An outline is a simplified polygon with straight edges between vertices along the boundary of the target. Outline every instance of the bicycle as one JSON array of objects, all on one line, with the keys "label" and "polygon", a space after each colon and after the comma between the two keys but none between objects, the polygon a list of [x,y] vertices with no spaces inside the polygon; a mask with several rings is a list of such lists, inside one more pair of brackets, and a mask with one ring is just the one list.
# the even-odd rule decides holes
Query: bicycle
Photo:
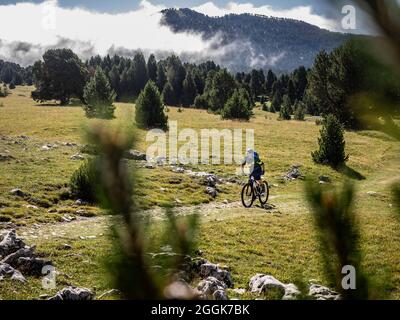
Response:
[{"label": "bicycle", "polygon": [[255,180],[253,176],[250,176],[249,179],[248,183],[245,184],[242,190],[241,195],[242,203],[245,208],[250,208],[253,204],[257,196],[262,206],[263,206],[267,203],[269,196],[269,186],[267,181],[262,181],[259,185]]}]

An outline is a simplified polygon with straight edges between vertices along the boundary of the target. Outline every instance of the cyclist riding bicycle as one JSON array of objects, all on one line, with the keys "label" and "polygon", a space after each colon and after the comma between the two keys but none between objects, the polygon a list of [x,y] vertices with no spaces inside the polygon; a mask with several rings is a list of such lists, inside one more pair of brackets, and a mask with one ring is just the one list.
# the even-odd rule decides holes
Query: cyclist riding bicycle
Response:
[{"label": "cyclist riding bicycle", "polygon": [[244,171],[243,169],[246,164],[250,165],[250,176],[251,178],[252,176],[259,186],[261,182],[261,176],[264,175],[265,171],[264,163],[261,160],[258,154],[258,153],[251,149],[247,149],[247,154],[244,160],[243,160],[241,168],[243,173]]}]

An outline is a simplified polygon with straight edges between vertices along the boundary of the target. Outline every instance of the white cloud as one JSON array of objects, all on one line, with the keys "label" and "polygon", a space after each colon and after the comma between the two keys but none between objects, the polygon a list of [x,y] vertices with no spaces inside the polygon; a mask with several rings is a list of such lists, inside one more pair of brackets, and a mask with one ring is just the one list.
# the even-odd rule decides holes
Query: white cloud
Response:
[{"label": "white cloud", "polygon": [[61,38],[92,43],[98,53],[105,54],[111,46],[122,47],[129,49],[168,50],[173,50],[178,53],[204,50],[207,44],[202,41],[200,35],[186,34],[175,34],[168,27],[159,25],[163,6],[156,6],[147,1],[142,1],[138,10],[117,14],[99,13],[80,8],[69,9],[60,7],[56,0],[50,0],[39,4],[27,3],[20,3],[13,5],[6,5],[0,6],[0,21],[1,39],[9,42],[14,41],[28,42],[45,46],[55,45]]},{"label": "white cloud", "polygon": [[[46,49],[51,48],[63,47],[70,48],[84,59],[96,54],[104,55],[110,52],[125,52],[129,54],[139,49],[146,53],[153,52],[159,55],[174,52],[194,62],[210,59],[227,66],[237,63],[236,59],[246,59],[249,66],[260,67],[268,65],[274,65],[283,58],[285,53],[280,53],[275,56],[266,57],[257,53],[251,48],[251,44],[236,41],[223,47],[219,46],[220,37],[216,35],[213,39],[205,41],[200,34],[182,33],[174,33],[167,27],[160,24],[162,16],[160,11],[166,7],[162,5],[154,5],[148,0],[142,0],[137,10],[121,13],[101,13],[82,8],[64,8],[59,6],[57,0],[49,0],[36,4],[27,2],[10,5],[0,5],[0,58],[10,60],[25,65],[31,64],[36,60],[40,58]],[[276,10],[267,5],[257,7],[250,3],[239,4],[232,1],[224,7],[218,7],[210,1],[192,9],[210,16],[221,16],[231,13],[248,13],[297,19],[311,23],[323,28],[334,29],[334,22],[312,13],[310,7],[298,7],[287,10]],[[243,52],[242,57],[238,57],[237,52]]]},{"label": "white cloud", "polygon": [[191,9],[210,16],[223,16],[227,14],[239,14],[246,13],[285,18],[289,18],[303,21],[331,31],[338,31],[338,22],[333,20],[328,19],[319,15],[312,13],[312,9],[311,6],[299,6],[286,10],[278,10],[269,5],[255,6],[251,3],[240,3],[230,2],[224,7],[218,7],[212,2],[208,2]]}]

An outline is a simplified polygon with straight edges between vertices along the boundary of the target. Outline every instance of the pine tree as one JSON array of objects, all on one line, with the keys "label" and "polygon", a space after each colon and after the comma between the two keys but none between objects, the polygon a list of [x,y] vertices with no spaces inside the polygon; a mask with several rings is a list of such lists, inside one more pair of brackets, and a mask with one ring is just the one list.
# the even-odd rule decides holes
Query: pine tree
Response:
[{"label": "pine tree", "polygon": [[235,89],[232,95],[225,104],[223,109],[221,111],[221,115],[222,119],[236,119],[249,120],[252,115],[252,110],[250,102],[249,94],[245,89],[241,88],[242,89]]},{"label": "pine tree", "polygon": [[157,68],[157,79],[156,83],[160,92],[163,91],[165,85],[167,81],[167,80],[164,67],[161,63],[158,63]]},{"label": "pine tree", "polygon": [[97,67],[94,76],[89,80],[84,89],[84,93],[83,95],[85,103],[84,107],[86,114],[87,118],[98,118],[109,119],[113,118],[115,108],[113,104],[115,97],[115,93],[112,89],[108,80],[103,70],[99,67]]},{"label": "pine tree", "polygon": [[290,99],[288,95],[285,95],[283,98],[283,102],[281,107],[280,109],[279,118],[283,120],[291,120],[291,104]]},{"label": "pine tree", "polygon": [[294,108],[294,119],[296,120],[303,121],[305,117],[305,105],[300,101],[296,101]]},{"label": "pine tree", "polygon": [[197,90],[196,85],[192,76],[192,75],[191,71],[187,72],[185,80],[183,82],[183,87],[182,104],[184,107],[188,107],[192,106],[197,95]]},{"label": "pine tree", "polygon": [[165,130],[168,128],[167,122],[167,117],[164,112],[164,105],[161,96],[157,87],[153,81],[149,80],[144,89],[140,94],[136,102],[136,111],[135,118],[137,126],[141,128],[159,128]]},{"label": "pine tree", "polygon": [[140,52],[134,56],[132,65],[133,71],[132,75],[133,79],[133,93],[136,97],[145,86],[148,80],[147,69],[146,63],[143,54]]},{"label": "pine tree", "polygon": [[158,81],[157,80],[157,63],[154,55],[152,53],[149,57],[147,64],[147,72],[149,80],[151,80],[154,82]]},{"label": "pine tree", "polygon": [[162,93],[162,98],[166,105],[171,106],[176,105],[176,99],[172,85],[168,82],[167,82],[164,87]]},{"label": "pine tree", "polygon": [[282,102],[282,98],[281,94],[279,90],[277,90],[273,97],[271,104],[271,112],[276,112],[280,110]]},{"label": "pine tree", "polygon": [[320,131],[320,138],[318,138],[319,150],[312,152],[312,156],[313,160],[317,163],[331,165],[334,167],[337,167],[343,164],[348,160],[348,156],[345,155],[345,147],[344,132],[343,127],[336,117],[330,113],[324,120],[323,126]]}]

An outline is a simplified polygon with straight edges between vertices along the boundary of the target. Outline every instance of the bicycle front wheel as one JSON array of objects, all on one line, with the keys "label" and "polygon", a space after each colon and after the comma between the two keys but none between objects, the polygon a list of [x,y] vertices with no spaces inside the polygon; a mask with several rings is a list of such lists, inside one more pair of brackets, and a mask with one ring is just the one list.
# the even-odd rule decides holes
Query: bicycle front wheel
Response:
[{"label": "bicycle front wheel", "polygon": [[255,199],[254,192],[253,188],[251,184],[247,183],[243,188],[241,193],[241,197],[242,203],[244,207],[249,208],[251,207]]},{"label": "bicycle front wheel", "polygon": [[267,203],[269,196],[269,186],[267,182],[268,181],[263,181],[260,186],[260,192],[258,196],[260,201],[261,205],[265,205]]}]

